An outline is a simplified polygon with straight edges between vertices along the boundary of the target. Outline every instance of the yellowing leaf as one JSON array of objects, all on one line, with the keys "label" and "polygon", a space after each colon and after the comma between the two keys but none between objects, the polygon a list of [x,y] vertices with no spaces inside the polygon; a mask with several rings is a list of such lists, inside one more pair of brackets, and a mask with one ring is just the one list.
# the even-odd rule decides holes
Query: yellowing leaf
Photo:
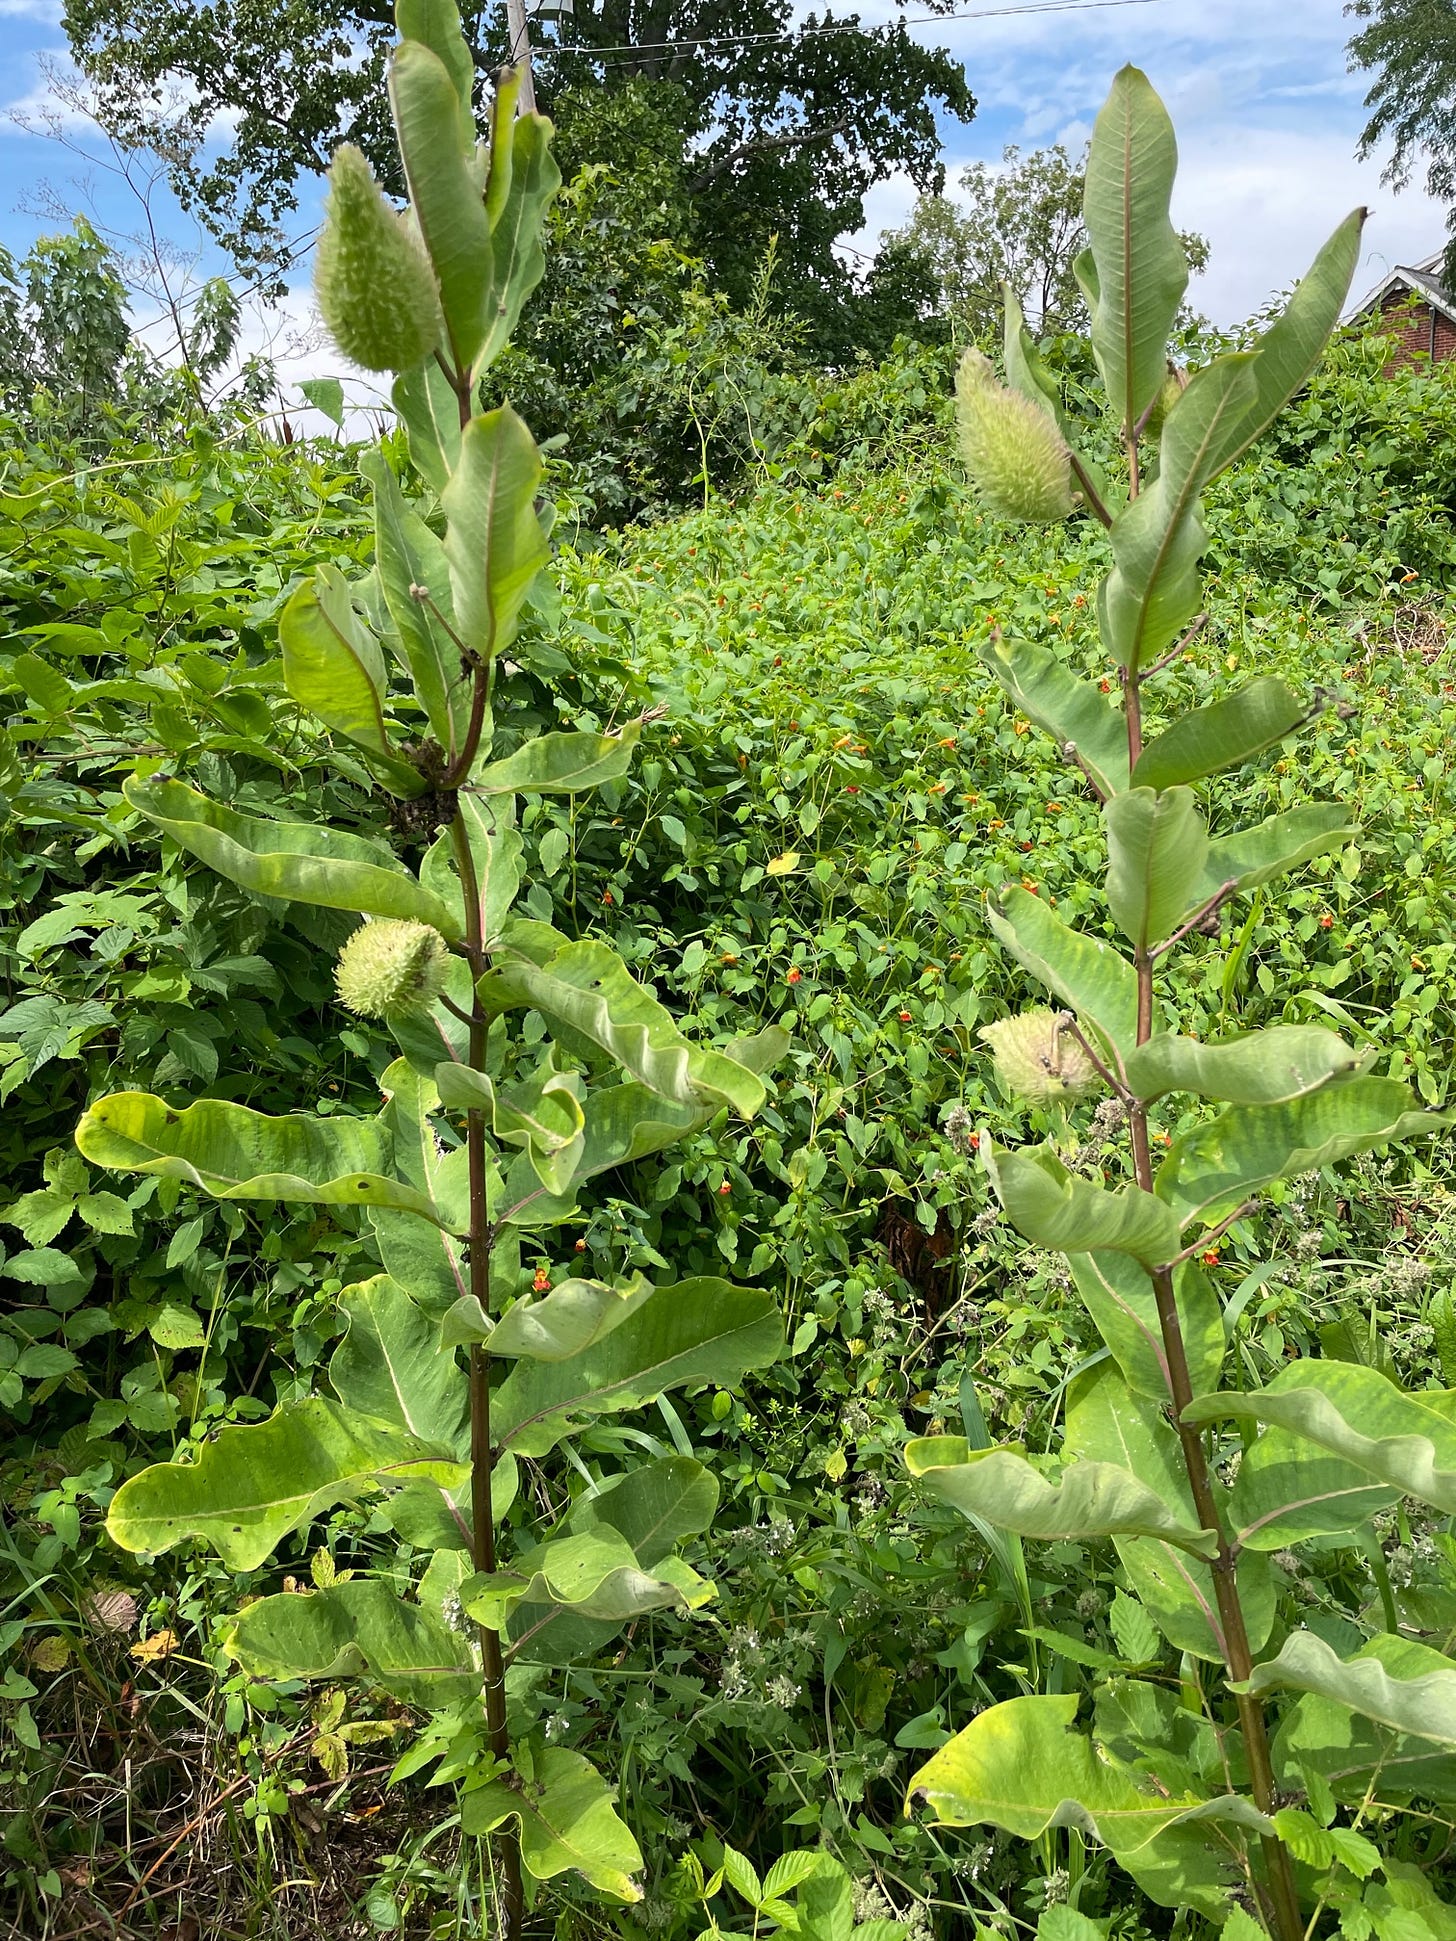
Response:
[{"label": "yellowing leaf", "polygon": [[766,874],[770,876],[778,876],[792,873],[798,866],[800,859],[799,852],[788,851],[770,860],[766,866]]},{"label": "yellowing leaf", "polygon": [[163,1629],[136,1643],[130,1649],[130,1656],[142,1663],[153,1663],[168,1657],[178,1647],[178,1641],[171,1629]]}]

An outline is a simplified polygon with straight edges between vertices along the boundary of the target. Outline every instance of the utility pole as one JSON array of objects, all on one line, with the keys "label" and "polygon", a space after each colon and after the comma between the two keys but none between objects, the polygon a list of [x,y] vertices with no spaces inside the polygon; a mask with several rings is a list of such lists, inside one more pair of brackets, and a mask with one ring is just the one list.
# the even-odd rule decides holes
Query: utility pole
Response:
[{"label": "utility pole", "polygon": [[517,101],[517,114],[533,114],[536,110],[526,0],[507,0],[507,13],[510,42],[510,61],[521,68],[521,86]]}]

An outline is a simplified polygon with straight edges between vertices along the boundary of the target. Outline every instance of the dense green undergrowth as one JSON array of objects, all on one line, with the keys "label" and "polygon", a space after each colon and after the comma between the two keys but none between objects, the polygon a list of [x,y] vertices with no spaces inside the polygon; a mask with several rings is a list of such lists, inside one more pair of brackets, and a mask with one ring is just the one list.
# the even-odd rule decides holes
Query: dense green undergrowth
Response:
[{"label": "dense green undergrowth", "polygon": [[[1081,782],[996,701],[974,650],[995,631],[1055,641],[1089,667],[1095,630],[1080,595],[1099,539],[1086,524],[1017,535],[983,525],[945,457],[945,401],[895,370],[828,393],[764,476],[694,516],[564,546],[511,687],[525,717],[587,728],[661,708],[629,777],[571,805],[527,811],[528,911],[575,935],[605,934],[683,1017],[716,1036],[793,1024],[774,1098],[750,1127],[714,1125],[653,1171],[622,1173],[530,1263],[544,1276],[645,1266],[753,1279],[782,1296],[790,1350],[737,1394],[706,1389],[581,1438],[582,1457],[713,1448],[725,1496],[701,1548],[721,1594],[705,1618],[646,1617],[602,1660],[572,1669],[553,1732],[609,1768],[649,1862],[648,1900],[632,1915],[543,1902],[563,1934],[697,1935],[708,1922],[693,1885],[727,1842],[758,1865],[823,1840],[860,1878],[861,1914],[896,1910],[921,1935],[1023,1925],[1063,1898],[1122,1933],[1168,1927],[1072,1833],[1023,1849],[904,1821],[899,1800],[913,1765],[978,1707],[1022,1691],[1063,1691],[1150,1648],[1094,1551],[982,1543],[901,1481],[900,1447],[941,1425],[1045,1446],[1068,1380],[1099,1345],[1048,1259],[1030,1264],[988,1211],[970,1127],[1019,1138],[1039,1124],[999,1091],[974,1033],[1027,995],[984,924],[985,894],[1016,880],[1078,919],[1099,817]],[[218,440],[201,431],[81,466],[15,442],[0,482],[0,601],[6,624],[0,1136],[6,1166],[0,1400],[10,1419],[4,1467],[4,1912],[17,1936],[81,1934],[107,1908],[125,1932],[282,1933],[473,1933],[481,1891],[475,1859],[419,1783],[383,1786],[411,1734],[403,1709],[354,1684],[319,1693],[252,1685],[220,1655],[220,1614],[280,1580],[184,1554],[141,1573],[99,1531],[110,1492],[139,1466],[308,1389],[340,1333],[339,1290],[374,1268],[367,1228],[317,1209],[219,1207],[172,1183],[104,1177],[75,1156],[68,1131],[91,1096],[133,1082],[182,1100],[222,1094],[273,1111],[370,1104],[393,1047],[333,1002],[332,955],[346,924],[232,890],[158,840],[120,795],[125,776],[168,768],[236,806],[381,831],[413,858],[425,836],[320,747],[281,685],[275,622],[289,591],[319,562],[368,552],[363,488],[348,451]],[[1345,342],[1270,442],[1216,488],[1208,624],[1175,678],[1180,704],[1251,661],[1325,693],[1321,720],[1255,789],[1235,778],[1243,815],[1321,793],[1358,807],[1359,845],[1242,910],[1183,960],[1188,1028],[1330,1021],[1433,1099],[1449,1089],[1456,821],[1448,754],[1456,717],[1456,368],[1381,379],[1378,341]],[[1456,1382],[1450,1162],[1431,1152],[1363,1162],[1286,1187],[1260,1238],[1209,1250],[1238,1355],[1265,1376],[1292,1345]],[[1448,1538],[1396,1521],[1382,1563],[1335,1543],[1280,1588],[1312,1626],[1390,1595],[1421,1633],[1456,1626],[1456,1573]],[[367,1507],[334,1513],[284,1553],[293,1578],[320,1583],[400,1541]],[[1449,1825],[1412,1811],[1386,1837],[1402,1859],[1445,1863]],[[548,1503],[572,1483],[545,1465],[531,1486]],[[887,423],[909,454],[886,464]]]}]

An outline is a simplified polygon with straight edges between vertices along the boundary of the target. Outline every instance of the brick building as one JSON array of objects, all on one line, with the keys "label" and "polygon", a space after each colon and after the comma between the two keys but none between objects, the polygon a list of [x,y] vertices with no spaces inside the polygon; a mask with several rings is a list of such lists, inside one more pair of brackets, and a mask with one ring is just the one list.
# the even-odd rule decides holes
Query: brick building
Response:
[{"label": "brick building", "polygon": [[1390,365],[1396,367],[1422,354],[1437,362],[1456,358],[1456,295],[1445,287],[1439,277],[1444,252],[1439,252],[1417,266],[1397,266],[1358,306],[1351,321],[1363,319],[1376,312],[1389,315],[1391,327],[1401,340]]}]

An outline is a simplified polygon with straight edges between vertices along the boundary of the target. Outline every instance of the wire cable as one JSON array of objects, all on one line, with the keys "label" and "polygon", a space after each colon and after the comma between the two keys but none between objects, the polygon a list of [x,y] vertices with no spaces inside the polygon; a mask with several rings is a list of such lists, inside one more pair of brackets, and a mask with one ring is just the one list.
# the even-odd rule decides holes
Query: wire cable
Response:
[{"label": "wire cable", "polygon": [[1165,0],[1030,0],[1024,4],[915,16],[868,26],[859,21],[833,22],[788,32],[716,37],[704,36],[653,43],[624,43],[593,48],[582,42],[560,40],[535,51],[574,56],[593,61],[615,55],[642,55],[681,51],[710,51],[755,45],[788,44],[837,33],[875,34],[883,28],[902,27],[946,21],[983,20],[1051,14],[1090,12],[1118,7],[1165,4]]}]

